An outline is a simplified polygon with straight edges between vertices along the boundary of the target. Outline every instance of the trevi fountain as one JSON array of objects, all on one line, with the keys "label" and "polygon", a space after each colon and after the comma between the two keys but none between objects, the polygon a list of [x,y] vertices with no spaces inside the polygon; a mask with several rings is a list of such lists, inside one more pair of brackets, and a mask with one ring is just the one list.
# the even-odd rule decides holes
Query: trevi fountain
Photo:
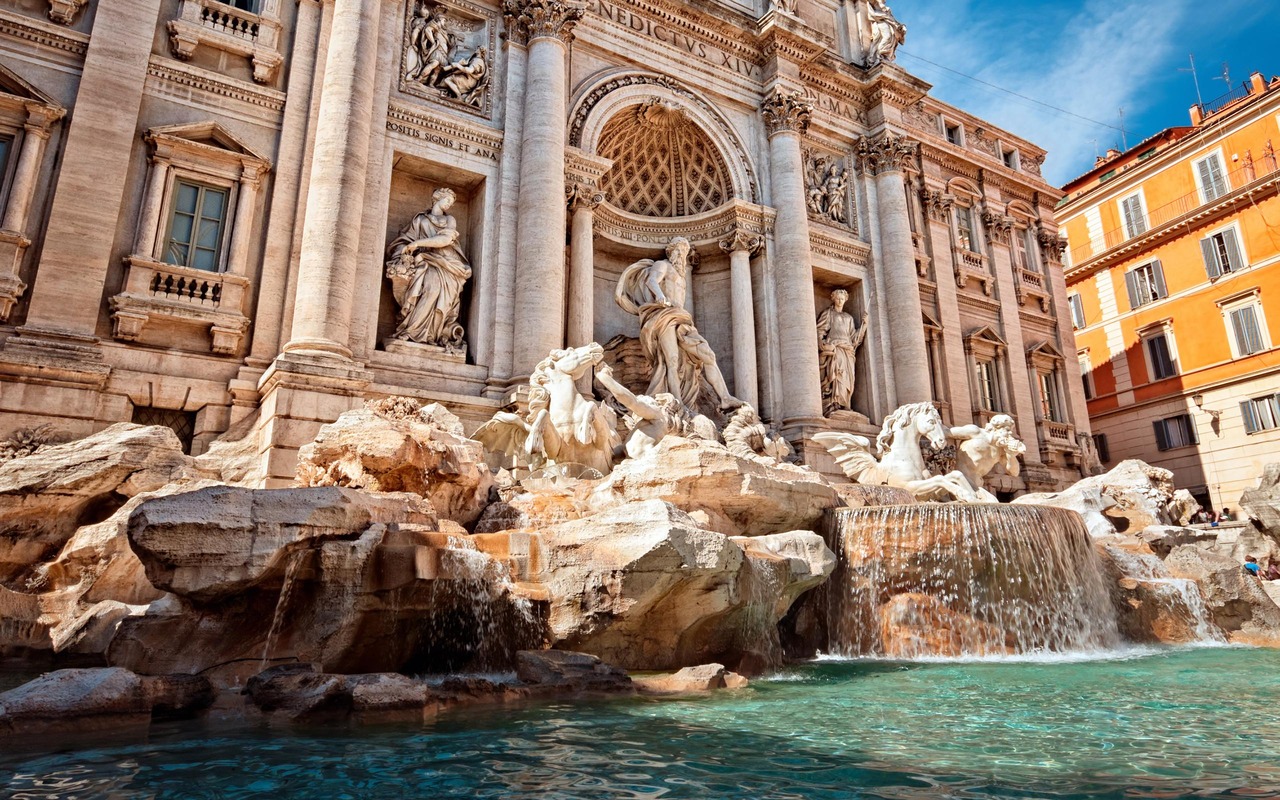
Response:
[{"label": "trevi fountain", "polygon": [[[339,264],[306,254],[330,229],[307,220],[304,247],[299,287],[293,339],[249,402],[258,414],[202,433],[197,456],[170,425],[25,426],[0,445],[0,794],[16,798],[799,798],[1280,796],[1280,609],[1265,585],[1240,569],[1244,554],[1280,559],[1280,466],[1243,502],[1254,521],[1214,530],[1188,525],[1198,508],[1167,471],[1129,460],[1105,472],[1069,423],[1030,413],[1028,376],[1013,368],[989,397],[941,389],[1021,348],[1062,409],[1078,407],[1058,345],[1024,343],[1018,321],[1058,338],[1054,288],[1027,265],[1012,290],[1014,236],[1054,266],[1057,234],[1008,203],[1007,214],[981,213],[993,261],[980,254],[973,197],[902,167],[921,152],[905,138],[861,139],[856,153],[799,149],[811,116],[831,111],[797,89],[763,99],[777,210],[753,204],[758,186],[739,160],[685,165],[734,185],[680,183],[659,164],[640,189],[654,213],[614,208],[593,180],[612,173],[586,143],[614,141],[619,160],[661,141],[720,147],[734,138],[680,83],[650,74],[602,79],[579,97],[569,185],[559,152],[529,151],[499,200],[445,170],[395,184],[403,199],[368,294],[341,282]],[[408,4],[401,85],[454,114],[493,115],[498,68],[509,63],[487,3]],[[906,30],[881,0],[839,3],[845,68],[911,84],[891,63]],[[587,12],[577,3],[507,1],[508,22],[526,33],[531,98],[564,69],[567,26]],[[435,370],[449,391],[380,391],[345,360],[360,349],[333,338],[340,304],[376,295],[370,369]],[[777,0],[759,24],[785,54],[805,39],[808,5]],[[563,85],[524,109],[525,138],[536,143],[566,110]],[[677,33],[600,2],[590,26],[618,25],[659,42]],[[494,323],[495,262],[515,266],[514,313]],[[117,328],[145,345],[147,319],[128,298],[112,300]],[[477,243],[485,204],[519,209],[519,220]],[[858,263],[804,274],[783,265],[819,260],[811,240]],[[858,226],[868,221],[879,257],[910,266],[878,273]],[[337,396],[345,410],[309,427],[295,423]],[[973,308],[1005,322],[956,330]],[[753,77],[726,38],[723,68]],[[496,369],[502,352],[517,379],[506,393]],[[713,211],[657,212],[703,198]],[[313,184],[312,199],[361,183]],[[925,243],[949,231],[959,236],[946,251]]]}]

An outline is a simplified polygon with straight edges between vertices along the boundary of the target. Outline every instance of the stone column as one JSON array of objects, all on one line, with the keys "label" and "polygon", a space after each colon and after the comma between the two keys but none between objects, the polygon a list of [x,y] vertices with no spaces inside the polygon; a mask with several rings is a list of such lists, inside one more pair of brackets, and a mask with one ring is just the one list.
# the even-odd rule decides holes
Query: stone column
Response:
[{"label": "stone column", "polygon": [[719,247],[730,255],[731,267],[731,293],[734,372],[734,395],[758,409],[759,399],[757,364],[757,346],[754,315],[755,311],[751,272],[751,257],[762,245],[762,238],[740,230],[735,235],[721,242]]},{"label": "stone column", "polygon": [[775,225],[776,300],[783,323],[778,331],[783,390],[778,403],[779,416],[784,425],[822,419],[821,381],[816,327],[810,322],[816,317],[810,236],[805,190],[801,136],[808,126],[813,108],[799,93],[775,89],[762,106],[769,143],[773,202],[777,213]]},{"label": "stone column", "polygon": [[4,230],[25,233],[40,167],[53,124],[65,113],[60,109],[55,110],[36,103],[28,103],[28,120],[25,126],[23,141],[13,178],[8,205],[5,212],[2,226]]},{"label": "stone column", "polygon": [[380,4],[354,0],[335,0],[314,148],[303,233],[291,340],[284,346],[284,352],[298,352],[349,359],[350,310],[358,268],[361,212],[367,180],[368,143],[373,117],[370,99],[375,89]]},{"label": "stone column", "polygon": [[263,174],[257,166],[247,165],[243,168],[239,184],[239,190],[228,260],[228,273],[243,276],[247,275],[254,222],[256,218],[257,196]]},{"label": "stone column", "polygon": [[513,377],[526,377],[549,352],[562,347],[564,340],[565,253],[566,203],[565,155],[567,103],[566,67],[568,46],[576,23],[585,14],[585,4],[579,0],[505,0],[509,34],[528,42],[526,90],[524,100],[517,227],[516,296],[514,312]]},{"label": "stone column", "polygon": [[918,145],[901,136],[885,133],[874,139],[864,138],[859,145],[859,158],[862,168],[875,180],[881,249],[878,260],[884,281],[892,345],[892,355],[897,402],[901,404],[933,401],[926,342],[922,322],[921,299],[902,171],[904,161],[915,155]]},{"label": "stone column", "polygon": [[159,230],[163,198],[168,178],[169,162],[165,159],[152,155],[150,169],[139,219],[133,254],[149,258],[155,258],[155,245]]},{"label": "stone column", "polygon": [[568,208],[572,215],[570,269],[568,287],[568,317],[566,331],[567,344],[571,347],[579,347],[594,342],[594,211],[605,199],[605,195],[586,185],[578,184],[567,190]]}]

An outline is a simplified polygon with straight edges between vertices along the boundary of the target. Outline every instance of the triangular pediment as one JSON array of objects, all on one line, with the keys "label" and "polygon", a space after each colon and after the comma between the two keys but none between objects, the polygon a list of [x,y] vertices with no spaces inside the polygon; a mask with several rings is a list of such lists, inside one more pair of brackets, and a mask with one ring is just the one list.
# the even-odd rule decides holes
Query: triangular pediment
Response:
[{"label": "triangular pediment", "polygon": [[922,312],[922,320],[923,326],[927,329],[943,330],[942,325],[932,316],[926,312]]},{"label": "triangular pediment", "polygon": [[1027,352],[1028,356],[1043,355],[1056,360],[1065,360],[1065,358],[1059,349],[1051,341],[1042,341],[1029,348]]},{"label": "triangular pediment", "polygon": [[154,139],[175,139],[226,151],[235,155],[248,157],[263,162],[268,161],[265,157],[257,153],[219,123],[211,121],[157,127],[150,130],[147,136]]},{"label": "triangular pediment", "polygon": [[983,326],[971,330],[966,334],[965,339],[971,341],[975,340],[986,342],[1003,347],[1007,347],[1007,343],[992,326]]},{"label": "triangular pediment", "polygon": [[63,107],[51,97],[0,62],[0,92],[26,100],[33,100],[43,105],[59,110]]}]

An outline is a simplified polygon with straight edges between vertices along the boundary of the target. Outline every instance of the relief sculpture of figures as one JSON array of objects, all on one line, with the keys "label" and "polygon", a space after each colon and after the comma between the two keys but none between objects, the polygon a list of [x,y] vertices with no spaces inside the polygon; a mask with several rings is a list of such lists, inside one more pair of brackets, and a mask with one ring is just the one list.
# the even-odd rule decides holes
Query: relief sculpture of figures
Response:
[{"label": "relief sculpture of figures", "polygon": [[867,46],[867,62],[870,67],[881,62],[894,60],[897,48],[905,42],[907,29],[905,25],[897,20],[884,0],[867,0],[867,16],[866,29],[862,32]]},{"label": "relief sculpture of figures", "polygon": [[408,27],[405,69],[405,80],[438,90],[445,96],[475,107],[481,106],[484,91],[489,83],[488,51],[483,45],[471,51],[467,41],[468,23],[448,17],[444,7],[433,3],[421,2],[416,8]]},{"label": "relief sculpture of figures", "polygon": [[820,155],[809,156],[806,166],[806,193],[808,210],[812,216],[841,225],[847,224],[849,218],[848,179],[848,170],[843,161]]},{"label": "relief sculpture of figures", "polygon": [[997,503],[997,498],[984,489],[985,477],[997,466],[1003,466],[1010,476],[1017,477],[1022,469],[1018,457],[1026,453],[1026,445],[1015,437],[1015,420],[1007,414],[996,414],[983,428],[973,425],[951,428],[948,437],[957,442],[956,453],[957,469],[963,474],[980,498],[980,502]]},{"label": "relief sculpture of figures", "polygon": [[692,316],[684,307],[689,287],[689,260],[692,244],[686,239],[677,236],[666,248],[666,260],[641,260],[627,268],[621,276],[615,294],[616,303],[625,311],[640,318],[642,350],[653,369],[653,376],[646,394],[653,398],[662,393],[669,393],[680,399],[692,414],[696,414],[702,397],[706,393],[720,411],[735,409],[743,403],[730,394],[712,348],[696,329]]},{"label": "relief sculpture of figures", "polygon": [[843,310],[850,296],[847,291],[840,289],[831,293],[832,306],[819,315],[817,326],[820,354],[821,381],[824,404],[824,413],[829,416],[835,411],[852,410],[853,397],[856,386],[856,355],[867,334],[869,315],[864,314],[860,326],[853,316]]},{"label": "relief sculpture of figures", "polygon": [[456,219],[448,213],[457,199],[452,189],[442,188],[434,192],[432,209],[418,214],[392,243],[389,249],[390,260],[386,263],[386,275],[391,282],[394,298],[400,309],[399,322],[394,338],[442,348],[451,353],[465,352],[465,332],[459,321],[462,292],[473,271],[459,245],[459,233]]}]

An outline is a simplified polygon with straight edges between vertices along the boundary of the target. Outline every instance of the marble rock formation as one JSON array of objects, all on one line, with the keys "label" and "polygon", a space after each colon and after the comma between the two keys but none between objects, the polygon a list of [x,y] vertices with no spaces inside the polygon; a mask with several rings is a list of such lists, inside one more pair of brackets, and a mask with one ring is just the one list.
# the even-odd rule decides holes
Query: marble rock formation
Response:
[{"label": "marble rock formation", "polygon": [[1240,506],[1261,529],[1274,538],[1280,541],[1280,463],[1267,465],[1256,489],[1245,491],[1240,500]]},{"label": "marble rock formation", "polygon": [[1213,622],[1199,586],[1194,580],[1176,578],[1162,562],[1157,552],[1142,538],[1120,534],[1094,539],[1094,545],[1107,575],[1120,632],[1126,641],[1147,644],[1184,644],[1226,640],[1226,634]]},{"label": "marble rock formation", "polygon": [[345,413],[335,422],[321,428],[314,442],[303,447],[299,455],[298,484],[305,487],[334,486],[362,489],[371,492],[408,492],[427,498],[439,517],[469,525],[477,520],[488,502],[494,481],[482,444],[467,438],[460,420],[438,403],[424,407],[410,398],[388,398],[367,403],[364,408]]},{"label": "marble rock formation", "polygon": [[[723,534],[702,528],[691,516],[660,500],[635,501],[582,519],[515,536],[476,536],[478,547],[506,559],[517,584],[547,601],[549,638],[553,646],[589,653],[627,669],[671,669],[726,658],[737,660],[743,652],[763,647],[796,596],[822,582],[835,567],[834,557],[816,534],[801,530],[744,545]],[[517,547],[513,539],[527,539]]]},{"label": "marble rock formation", "polygon": [[669,436],[662,441],[648,458],[625,461],[596,490],[591,500],[596,509],[606,509],[654,499],[663,500],[693,516],[702,526],[727,535],[753,536],[786,531],[815,529],[825,510],[841,505],[836,490],[816,472],[786,464],[770,464],[734,455],[726,446]]},{"label": "marble rock formation", "polygon": [[211,705],[214,699],[214,690],[206,678],[196,675],[183,675],[144,677],[120,668],[70,669],[48,673],[28,683],[0,695],[0,739],[7,736],[56,735],[77,734],[125,726],[146,726],[157,716],[179,716],[197,712]]},{"label": "marble rock formation", "polygon": [[923,656],[942,657],[1011,655],[1015,651],[1005,632],[996,626],[982,621],[948,607],[936,597],[915,593],[905,593],[893,597],[878,609],[879,633],[884,655],[889,658],[915,659]]},{"label": "marble rock formation", "polygon": [[707,664],[682,669],[672,674],[645,676],[634,680],[641,692],[652,694],[673,694],[702,693],[722,689],[733,689],[744,688],[750,682],[743,676],[728,670],[721,664]]},{"label": "marble rock formation", "polygon": [[1193,580],[1198,584],[1213,621],[1227,633],[1233,642],[1264,645],[1273,647],[1280,646],[1280,610],[1257,579],[1246,574],[1239,561],[1211,553],[1198,545],[1184,545],[1174,549],[1163,563],[1174,577]]},{"label": "marble rock formation", "polygon": [[1126,460],[1106,474],[1085,479],[1062,492],[1025,495],[1014,500],[1015,504],[1054,506],[1074,510],[1083,515],[1092,535],[1099,536],[1120,532],[1136,533],[1154,525],[1177,525],[1184,509],[1176,502],[1172,473],[1137,460]]},{"label": "marble rock formation", "polygon": [[129,541],[153,585],[172,595],[150,606],[145,615],[125,619],[107,653],[110,663],[147,673],[196,672],[232,662],[257,663],[283,658],[307,661],[337,672],[390,671],[475,665],[508,657],[537,630],[527,604],[511,598],[501,565],[471,549],[466,536],[439,533],[432,507],[417,495],[373,494],[338,488],[262,490],[217,487],[151,501],[134,512],[129,525]]}]

